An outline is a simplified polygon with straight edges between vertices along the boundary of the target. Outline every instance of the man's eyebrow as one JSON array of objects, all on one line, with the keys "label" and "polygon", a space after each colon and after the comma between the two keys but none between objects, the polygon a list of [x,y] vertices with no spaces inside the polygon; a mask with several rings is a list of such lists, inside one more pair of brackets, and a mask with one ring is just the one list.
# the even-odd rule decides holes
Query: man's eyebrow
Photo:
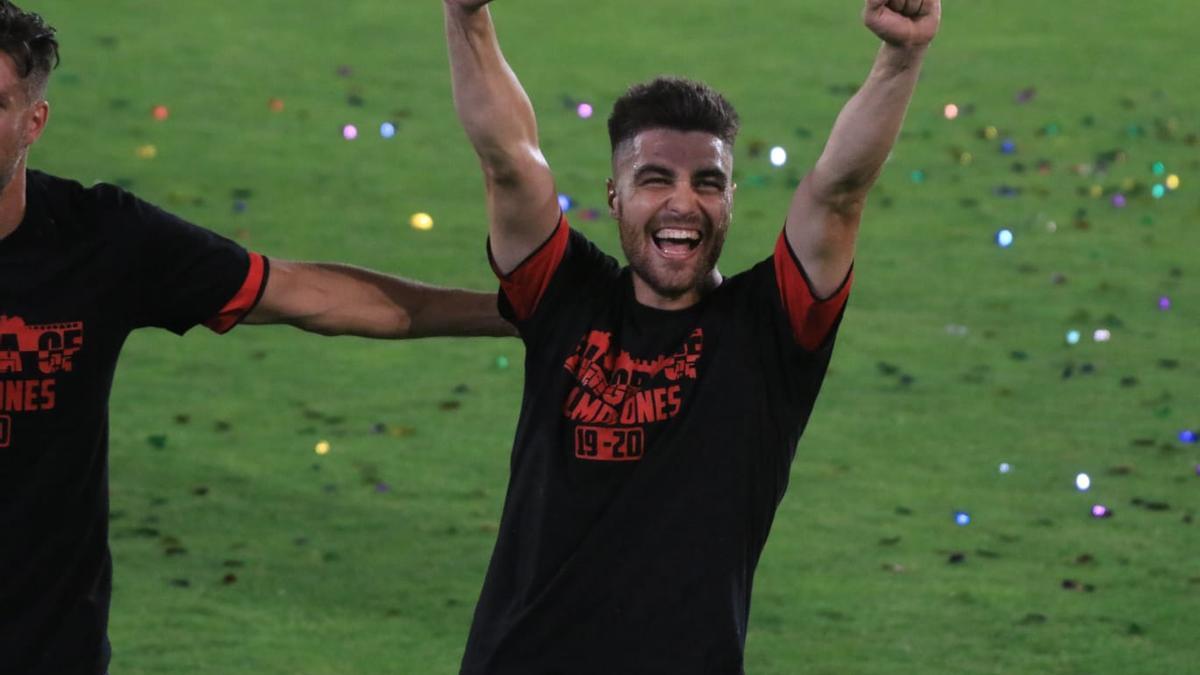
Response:
[{"label": "man's eyebrow", "polygon": [[697,178],[719,178],[723,181],[727,180],[727,176],[723,170],[717,167],[710,167],[696,171],[693,176]]},{"label": "man's eyebrow", "polygon": [[639,167],[635,170],[634,177],[639,178],[644,176],[647,174],[654,174],[668,177],[672,177],[676,174],[672,170],[662,165],[651,164],[647,164]]}]

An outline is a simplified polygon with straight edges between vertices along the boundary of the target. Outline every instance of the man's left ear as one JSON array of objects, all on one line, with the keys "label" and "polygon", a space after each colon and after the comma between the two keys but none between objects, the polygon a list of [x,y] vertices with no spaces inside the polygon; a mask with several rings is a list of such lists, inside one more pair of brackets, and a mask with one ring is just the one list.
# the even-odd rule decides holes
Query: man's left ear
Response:
[{"label": "man's left ear", "polygon": [[619,210],[617,201],[618,201],[614,180],[610,177],[606,182],[607,198],[607,202],[610,211],[610,215],[614,218],[618,218],[618,214]]},{"label": "man's left ear", "polygon": [[27,119],[24,140],[26,146],[30,146],[36,142],[42,134],[47,124],[50,113],[49,103],[45,99],[32,105]]}]

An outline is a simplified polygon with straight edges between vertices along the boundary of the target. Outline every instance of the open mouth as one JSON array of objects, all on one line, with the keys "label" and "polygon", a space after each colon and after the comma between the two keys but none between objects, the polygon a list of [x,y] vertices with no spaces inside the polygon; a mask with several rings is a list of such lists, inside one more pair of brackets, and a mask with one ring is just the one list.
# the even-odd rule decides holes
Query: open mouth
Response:
[{"label": "open mouth", "polygon": [[657,249],[667,257],[680,258],[687,257],[698,247],[704,237],[700,231],[680,228],[664,228],[651,235]]}]

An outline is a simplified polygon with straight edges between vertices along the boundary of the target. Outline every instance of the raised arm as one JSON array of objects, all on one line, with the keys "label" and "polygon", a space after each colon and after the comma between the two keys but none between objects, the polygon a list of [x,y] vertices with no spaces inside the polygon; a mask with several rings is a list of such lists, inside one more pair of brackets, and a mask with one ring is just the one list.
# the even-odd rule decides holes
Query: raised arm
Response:
[{"label": "raised arm", "polygon": [[936,34],[940,21],[940,0],[866,0],[865,24],[884,41],[866,82],[841,111],[822,155],[798,187],[788,217],[786,230],[789,243],[803,265],[819,298],[833,294],[845,278],[853,259],[860,219],[866,198],[894,144],[913,93],[926,50]]},{"label": "raised arm", "polygon": [[502,273],[509,273],[545,241],[558,223],[559,211],[557,195],[549,167],[539,147],[535,114],[526,93],[501,52],[488,7],[491,0],[443,0],[455,105],[460,120],[481,161],[487,194],[490,246],[494,261]]},{"label": "raised arm", "polygon": [[355,335],[364,337],[396,339],[447,336],[511,336],[516,334],[513,326],[499,316],[495,294],[436,287],[351,266],[337,264],[292,262],[271,259],[267,284],[257,305],[242,321],[247,324],[289,324],[306,331],[327,335]]}]

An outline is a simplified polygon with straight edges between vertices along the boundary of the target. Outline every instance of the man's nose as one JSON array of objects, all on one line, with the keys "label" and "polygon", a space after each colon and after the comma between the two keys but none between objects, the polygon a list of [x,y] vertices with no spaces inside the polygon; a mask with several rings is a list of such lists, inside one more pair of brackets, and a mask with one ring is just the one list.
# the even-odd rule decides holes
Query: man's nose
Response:
[{"label": "man's nose", "polygon": [[693,217],[700,212],[698,195],[691,184],[682,181],[676,183],[668,199],[666,210],[669,214],[684,218]]}]

